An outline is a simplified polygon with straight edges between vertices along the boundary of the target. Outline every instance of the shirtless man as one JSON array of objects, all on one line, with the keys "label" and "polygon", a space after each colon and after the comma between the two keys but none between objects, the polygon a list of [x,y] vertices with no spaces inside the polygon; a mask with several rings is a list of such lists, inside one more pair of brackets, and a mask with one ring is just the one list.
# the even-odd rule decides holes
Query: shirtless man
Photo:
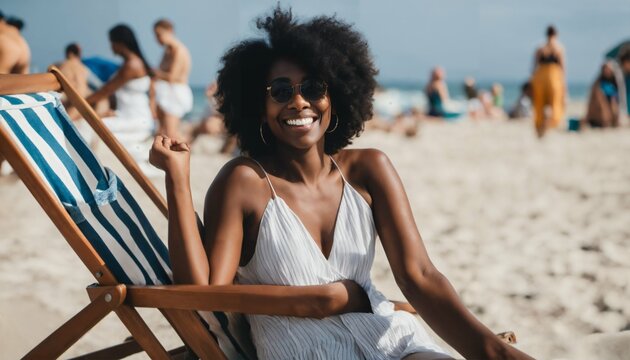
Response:
[{"label": "shirtless man", "polygon": [[[27,74],[29,71],[31,54],[29,47],[17,28],[8,24],[7,24],[1,11],[0,13],[0,74]],[[5,160],[0,153],[0,177],[2,174],[2,164]]]},{"label": "shirtless man", "polygon": [[175,37],[173,25],[169,20],[161,19],[154,24],[154,33],[159,44],[164,47],[164,54],[159,67],[155,72],[155,97],[157,105],[157,114],[160,125],[159,133],[175,138],[179,136],[179,124],[182,117],[192,109],[193,101],[192,92],[188,84],[188,79],[191,67],[191,58],[188,49]]},{"label": "shirtless man", "polygon": [[85,65],[81,62],[81,49],[77,43],[70,43],[65,50],[66,60],[59,65],[59,70],[63,73],[70,83],[79,94],[80,95],[85,98],[89,95],[88,78],[89,71]]}]

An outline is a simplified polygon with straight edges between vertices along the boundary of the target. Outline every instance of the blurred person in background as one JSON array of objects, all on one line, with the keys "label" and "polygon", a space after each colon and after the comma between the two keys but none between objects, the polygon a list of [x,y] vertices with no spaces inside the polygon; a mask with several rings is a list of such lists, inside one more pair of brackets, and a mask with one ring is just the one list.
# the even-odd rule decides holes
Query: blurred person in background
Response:
[{"label": "blurred person in background", "polygon": [[406,110],[402,105],[399,97],[389,92],[381,86],[377,85],[374,92],[373,99],[374,113],[372,119],[365,123],[365,130],[378,130],[386,132],[399,133],[408,137],[412,137],[417,135],[419,123],[423,116],[420,110],[412,106]]},{"label": "blurred person in background", "polygon": [[502,110],[504,106],[504,91],[503,86],[499,83],[493,83],[490,90],[492,97],[492,102],[494,107]]},{"label": "blurred person in background", "polygon": [[560,125],[564,116],[566,94],[565,71],[565,58],[563,46],[558,40],[557,30],[553,26],[549,26],[546,32],[547,40],[545,44],[537,49],[535,53],[533,73],[531,78],[534,112],[534,119],[536,132],[539,138],[543,137],[548,128],[554,128]]},{"label": "blurred person in background", "polygon": [[[6,21],[2,12],[0,10],[0,74],[25,74],[29,73],[31,55],[29,46],[25,39],[22,37],[18,28],[15,24],[11,25]],[[2,169],[4,159],[0,153],[0,177],[3,174]]]},{"label": "blurred person in background", "polygon": [[208,86],[205,93],[207,98],[207,104],[205,113],[202,119],[192,130],[188,142],[191,146],[201,135],[220,136],[226,137],[219,153],[226,154],[231,154],[237,149],[237,140],[235,136],[228,134],[225,125],[223,115],[218,110],[218,105],[215,96],[218,86],[216,81],[212,81]]},{"label": "blurred person in background", "polygon": [[516,102],[507,114],[510,119],[517,119],[530,117],[532,112],[531,93],[531,83],[528,81],[521,85],[521,92]]},{"label": "blurred person in background", "polygon": [[85,97],[89,94],[88,79],[89,69],[81,62],[81,47],[76,43],[71,43],[65,47],[65,60],[59,65],[59,69],[64,75],[75,90],[83,97]]},{"label": "blurred person in background", "polygon": [[504,102],[503,97],[503,89],[502,85],[497,83],[493,83],[489,91],[485,90],[479,92],[479,98],[483,112],[484,118],[488,120],[500,119],[504,117],[505,113],[503,107]]},{"label": "blurred person in background", "polygon": [[614,74],[612,63],[608,62],[602,65],[600,73],[591,88],[586,114],[584,122],[594,128],[617,127],[619,124],[619,93],[618,88]]},{"label": "blurred person in background", "polygon": [[446,105],[450,99],[447,85],[445,81],[446,73],[443,68],[438,66],[431,71],[430,80],[425,89],[425,93],[427,97],[429,108],[427,114],[428,116],[446,119],[454,119],[460,116],[462,113],[449,111],[446,109]]},{"label": "blurred person in background", "polygon": [[624,50],[619,59],[619,60],[623,74],[623,78],[625,88],[626,102],[626,115],[630,117],[630,46]]},{"label": "blurred person in background", "polygon": [[160,127],[158,131],[170,137],[179,137],[179,127],[182,117],[193,108],[193,94],[188,82],[189,75],[191,68],[191,57],[188,49],[175,35],[173,23],[166,19],[160,19],[154,25],[154,33],[158,42],[165,50],[159,66],[155,71],[155,98],[157,106],[157,114]]},{"label": "blurred person in background", "polygon": [[[151,76],[153,72],[143,55],[136,37],[132,29],[124,24],[119,24],[110,29],[109,36],[112,52],[124,60],[118,71],[100,88],[86,98],[87,102],[92,105],[113,95],[116,107],[111,116],[103,118],[104,123],[131,154],[146,174],[150,176],[159,174],[155,168],[148,166],[148,151],[151,145],[146,141],[151,138],[155,126],[152,108],[153,96]],[[69,107],[67,112],[73,120],[81,117],[75,107]]]},{"label": "blurred person in background", "polygon": [[[91,92],[88,82],[90,74],[89,68],[84,65],[81,59],[81,55],[82,51],[80,46],[76,43],[69,43],[65,49],[65,60],[57,65],[70,84],[77,92],[81,97],[85,98],[89,96]],[[94,147],[96,139],[92,128],[82,119],[75,119],[75,125],[87,143]],[[94,105],[94,109],[98,115],[107,115],[107,111],[109,110],[108,99],[104,99]],[[61,98],[64,104],[68,105],[67,97],[65,93],[61,93]]]},{"label": "blurred person in background", "polygon": [[6,20],[7,24],[14,27],[20,32],[24,29],[25,25],[24,21],[21,19],[13,16],[11,17],[10,17]]},{"label": "blurred person in background", "polygon": [[466,77],[464,80],[463,90],[467,100],[467,105],[468,115],[473,119],[477,119],[480,115],[482,109],[482,105],[479,96],[479,91],[476,85],[476,80],[472,77]]}]

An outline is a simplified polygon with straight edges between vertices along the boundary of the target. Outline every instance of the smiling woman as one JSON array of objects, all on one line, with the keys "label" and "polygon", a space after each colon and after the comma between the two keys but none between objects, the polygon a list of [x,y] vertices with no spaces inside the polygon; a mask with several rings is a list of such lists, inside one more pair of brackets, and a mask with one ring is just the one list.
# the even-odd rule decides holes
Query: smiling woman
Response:
[{"label": "smiling woman", "polygon": [[227,163],[214,180],[206,196],[203,240],[197,231],[189,181],[189,147],[180,141],[157,136],[151,154],[152,163],[166,171],[166,184],[169,207],[169,248],[175,281],[181,283],[266,285],[285,286],[291,299],[304,304],[318,304],[301,313],[283,316],[249,315],[251,334],[259,359],[450,359],[411,314],[399,311],[375,288],[370,278],[378,234],[397,282],[410,303],[435,331],[467,358],[502,358],[525,359],[529,357],[501,341],[466,309],[446,278],[433,266],[416,227],[406,193],[396,172],[384,153],[371,149],[344,150],[371,116],[375,71],[364,37],[336,18],[320,17],[304,23],[297,22],[290,12],[277,8],[271,16],[258,21],[258,27],[266,32],[267,39],[245,40],[228,51],[219,74],[217,98],[229,132],[237,136],[244,155]]}]

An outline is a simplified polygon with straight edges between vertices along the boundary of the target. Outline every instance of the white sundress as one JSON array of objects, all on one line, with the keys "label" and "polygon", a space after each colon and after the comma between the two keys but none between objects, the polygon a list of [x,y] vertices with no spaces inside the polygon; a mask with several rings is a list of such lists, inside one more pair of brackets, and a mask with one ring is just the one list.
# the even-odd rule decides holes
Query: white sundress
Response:
[{"label": "white sundress", "polygon": [[243,284],[293,285],[298,286],[327,284],[345,279],[350,279],[361,285],[369,297],[373,313],[349,313],[320,319],[261,315],[248,315],[252,337],[259,359],[399,359],[412,353],[423,352],[448,355],[433,341],[413,315],[403,311],[394,311],[394,305],[376,290],[370,279],[370,270],[374,259],[376,232],[371,208],[358,192],[348,183],[342,173],[343,190],[334,231],[332,250],[327,260],[299,218],[276,193],[266,171],[258,164],[264,172],[273,196],[267,204],[261,221],[254,254],[248,264],[238,269],[236,282]]}]

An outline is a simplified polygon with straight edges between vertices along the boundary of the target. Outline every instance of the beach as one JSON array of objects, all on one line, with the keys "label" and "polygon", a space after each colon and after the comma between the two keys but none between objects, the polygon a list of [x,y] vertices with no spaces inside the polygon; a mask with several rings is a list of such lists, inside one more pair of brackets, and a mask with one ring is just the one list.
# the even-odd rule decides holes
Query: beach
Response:
[{"label": "beach", "polygon": [[[351,145],[358,148],[374,147],[385,152],[396,167],[405,186],[417,224],[432,260],[450,281],[470,310],[494,332],[514,331],[518,340],[517,347],[540,359],[627,359],[630,353],[630,246],[630,128],[570,133],[557,129],[538,141],[530,121],[464,121],[456,123],[422,122],[417,137],[410,138],[374,131],[365,133]],[[21,182],[13,176],[0,177],[0,265],[0,357],[9,359],[21,356],[89,302],[84,288],[95,281]],[[193,146],[191,182],[196,210],[202,212],[205,192],[217,172],[230,157],[218,154],[220,139],[205,137]],[[110,315],[66,353],[66,358],[121,342],[128,334],[115,315]],[[165,240],[166,221],[141,193],[103,145],[99,144],[97,152],[106,165],[113,168],[131,189]],[[379,243],[372,274],[376,287],[391,299],[403,300]],[[166,347],[182,344],[156,311],[142,311]],[[570,113],[582,113],[584,103],[573,104]],[[155,185],[163,192],[163,179],[154,178]]]}]

